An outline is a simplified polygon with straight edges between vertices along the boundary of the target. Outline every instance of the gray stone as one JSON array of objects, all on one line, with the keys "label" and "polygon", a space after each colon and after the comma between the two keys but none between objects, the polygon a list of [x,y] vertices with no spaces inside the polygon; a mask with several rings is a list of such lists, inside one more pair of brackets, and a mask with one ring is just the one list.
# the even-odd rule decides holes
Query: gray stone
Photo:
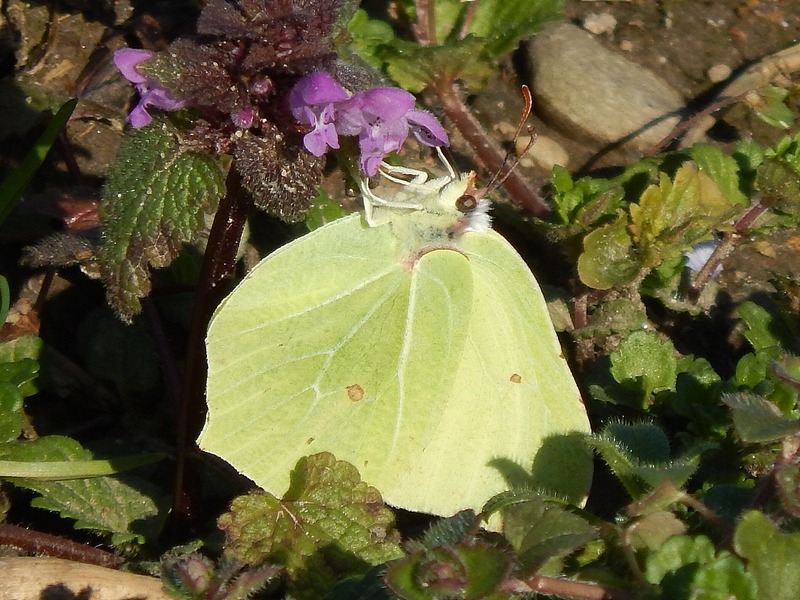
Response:
[{"label": "gray stone", "polygon": [[556,126],[605,143],[624,142],[625,147],[636,150],[645,150],[663,139],[681,119],[677,114],[684,106],[683,98],[673,87],[647,69],[606,48],[589,33],[569,23],[559,23],[545,29],[530,41],[528,51],[532,74],[532,90],[535,98],[534,109]]}]

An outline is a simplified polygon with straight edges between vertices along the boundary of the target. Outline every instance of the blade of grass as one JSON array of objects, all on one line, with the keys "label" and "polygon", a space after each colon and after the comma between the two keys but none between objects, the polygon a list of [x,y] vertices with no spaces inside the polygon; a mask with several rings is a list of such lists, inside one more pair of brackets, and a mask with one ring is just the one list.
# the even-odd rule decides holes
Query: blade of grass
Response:
[{"label": "blade of grass", "polygon": [[163,453],[145,453],[137,455],[133,455],[104,460],[72,461],[40,461],[42,462],[0,460],[0,477],[7,478],[18,478],[48,480],[58,480],[79,479],[111,475],[130,469],[154,463],[166,457]]},{"label": "blade of grass", "polygon": [[4,276],[0,275],[0,326],[4,325],[10,306],[10,289],[7,281]]},{"label": "blade of grass", "polygon": [[79,100],[73,99],[63,104],[32,148],[27,154],[18,168],[0,183],[0,224],[3,223],[13,208],[19,196],[44,161],[55,141],[57,136],[66,124]]}]

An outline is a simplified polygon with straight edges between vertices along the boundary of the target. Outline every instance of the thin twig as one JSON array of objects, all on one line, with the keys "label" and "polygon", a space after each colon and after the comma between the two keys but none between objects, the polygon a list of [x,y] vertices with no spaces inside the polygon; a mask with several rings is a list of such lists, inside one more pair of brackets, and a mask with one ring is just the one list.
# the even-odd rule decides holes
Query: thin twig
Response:
[{"label": "thin twig", "polygon": [[107,567],[117,568],[123,565],[124,559],[109,552],[57,536],[40,532],[9,524],[0,524],[0,546],[12,546],[31,554],[45,554],[52,557],[60,558]]},{"label": "thin twig", "polygon": [[712,103],[702,110],[682,121],[664,138],[644,154],[644,157],[652,157],[660,152],[686,131],[695,125],[702,118],[726,107],[736,103],[744,99],[747,94],[741,94],[735,96],[722,98]]},{"label": "thin twig", "polygon": [[463,40],[469,33],[469,29],[476,13],[480,0],[473,0],[468,3],[464,16],[459,32],[458,37],[459,40]]},{"label": "thin twig", "polygon": [[571,598],[583,600],[634,600],[639,597],[630,591],[610,588],[595,583],[545,576],[536,575],[525,579],[508,581],[503,587],[505,591],[521,593],[537,592],[542,594],[551,595],[561,598]]}]

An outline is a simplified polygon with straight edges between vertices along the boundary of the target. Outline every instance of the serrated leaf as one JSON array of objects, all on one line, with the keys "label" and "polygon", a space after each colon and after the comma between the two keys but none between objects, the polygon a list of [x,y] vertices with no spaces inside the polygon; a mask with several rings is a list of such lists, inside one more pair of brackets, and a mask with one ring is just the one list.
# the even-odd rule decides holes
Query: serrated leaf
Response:
[{"label": "serrated leaf", "polygon": [[300,459],[292,475],[290,488],[282,501],[265,492],[239,497],[232,504],[231,511],[219,518],[219,526],[226,534],[226,550],[229,556],[250,564],[272,562],[284,565],[292,582],[291,587],[295,596],[303,598],[319,598],[344,576],[363,575],[373,566],[402,556],[392,514],[384,505],[378,491],[362,482],[356,468],[343,461],[339,461],[329,452]]},{"label": "serrated leaf", "polygon": [[677,364],[674,347],[669,339],[662,339],[658,334],[648,331],[635,331],[622,340],[617,348],[610,356],[611,367],[610,372],[616,381],[627,388],[641,390],[643,403],[646,403],[654,392],[674,389],[677,375]]},{"label": "serrated leaf", "polygon": [[703,448],[698,447],[695,451],[682,457],[671,459],[670,454],[669,442],[663,431],[655,425],[644,423],[631,425],[620,423],[610,423],[601,433],[590,436],[588,442],[597,450],[632,497],[636,499],[668,478],[677,487],[683,486],[697,468],[700,452]]},{"label": "serrated leaf", "polygon": [[546,502],[540,499],[531,498],[527,501],[510,505],[503,510],[503,534],[517,552],[524,572],[530,574],[538,571],[547,561],[563,558],[596,537],[597,533],[594,527],[581,517],[552,502]]},{"label": "serrated leaf", "polygon": [[[156,535],[160,529],[164,513],[157,503],[164,500],[156,497],[157,492],[146,482],[128,475],[124,478],[108,477],[60,481],[51,481],[31,479],[13,479],[14,484],[34,491],[42,495],[31,502],[32,506],[58,512],[62,517],[75,519],[75,528],[111,534],[110,543],[115,546],[131,543],[142,544]],[[73,439],[61,436],[47,436],[35,440],[4,448],[3,459],[19,461],[87,461],[93,459],[92,454]]]},{"label": "serrated leaf", "polygon": [[596,229],[587,235],[583,241],[583,252],[579,257],[577,267],[579,277],[584,284],[595,289],[603,290],[630,282],[634,279],[642,267],[634,256],[632,240],[628,232],[628,223],[626,215],[620,215],[615,222]]},{"label": "serrated leaf", "polygon": [[781,412],[777,405],[762,397],[751,393],[736,393],[723,396],[721,401],[731,408],[734,427],[738,436],[746,443],[753,443],[768,442],[781,439],[789,435],[800,433],[800,421],[789,417]]},{"label": "serrated leaf", "polygon": [[392,79],[405,89],[414,93],[419,93],[427,86],[441,79],[449,78],[462,80],[473,89],[480,88],[491,75],[494,67],[482,57],[485,50],[485,41],[473,36],[469,36],[461,40],[450,42],[446,46],[422,47],[415,43],[397,40],[391,46],[382,48],[380,55],[387,64],[387,72]]},{"label": "serrated leaf", "polygon": [[547,23],[563,18],[563,1],[557,0],[481,0],[469,28],[469,32],[487,40],[487,49],[492,56],[501,56],[514,50],[522,39],[529,37],[537,32]]},{"label": "serrated leaf", "polygon": [[155,119],[152,126],[131,130],[123,140],[116,160],[109,173],[100,207],[100,216],[103,227],[103,241],[97,255],[109,302],[124,320],[128,321],[141,310],[140,299],[148,294],[151,286],[149,267],[166,267],[177,255],[182,244],[195,242],[204,227],[204,218],[213,212],[224,192],[224,174],[220,163],[209,156],[191,151],[177,142],[175,129],[163,119]]},{"label": "serrated leaf", "polygon": [[582,338],[586,337],[591,338],[607,336],[614,334],[623,334],[642,329],[648,322],[647,315],[641,303],[625,298],[617,298],[601,303],[587,319],[587,325],[574,333],[574,336]]},{"label": "serrated leaf", "polygon": [[392,43],[395,37],[392,28],[386,21],[369,18],[368,13],[362,9],[358,9],[349,23],[347,28],[352,37],[350,45],[357,55],[369,63],[374,67],[378,68],[382,67],[382,62],[378,57],[377,47]]},{"label": "serrated leaf", "polygon": [[800,533],[784,533],[778,530],[763,512],[751,511],[743,516],[736,529],[734,536],[734,545],[736,552],[747,560],[747,570],[756,580],[759,600],[796,600],[800,595]]},{"label": "serrated leaf", "polygon": [[654,267],[670,256],[689,248],[699,241],[710,238],[713,231],[725,225],[725,221],[740,209],[737,205],[728,200],[711,177],[698,169],[694,163],[688,162],[680,166],[672,182],[664,172],[660,174],[659,184],[649,186],[642,195],[638,203],[630,205],[630,233],[647,267]]}]

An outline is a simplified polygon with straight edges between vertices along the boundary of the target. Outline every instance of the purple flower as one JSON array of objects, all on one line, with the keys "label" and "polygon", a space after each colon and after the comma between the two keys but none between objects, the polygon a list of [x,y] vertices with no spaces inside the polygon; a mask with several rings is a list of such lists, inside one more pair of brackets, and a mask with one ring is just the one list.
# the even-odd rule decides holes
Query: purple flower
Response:
[{"label": "purple flower", "polygon": [[313,130],[304,137],[304,144],[307,150],[317,157],[322,156],[328,148],[339,149],[338,135],[334,125],[335,103],[347,100],[350,96],[331,76],[324,72],[316,72],[300,80],[291,91],[289,99],[290,106],[293,114],[298,121],[313,126]]},{"label": "purple flower", "polygon": [[414,108],[415,99],[413,95],[399,88],[376,88],[356,93],[352,97],[327,73],[317,72],[300,80],[291,92],[289,101],[292,112],[299,121],[313,126],[313,130],[304,137],[304,145],[314,156],[321,156],[328,148],[339,149],[338,135],[357,136],[361,153],[360,161],[362,170],[368,175],[374,175],[385,155],[400,149],[411,131],[421,143],[431,146],[447,145],[449,141],[445,130],[431,113]]},{"label": "purple flower", "polygon": [[170,111],[179,110],[187,104],[183,101],[175,98],[171,93],[143,75],[136,69],[137,65],[153,57],[155,53],[145,50],[124,48],[116,51],[113,58],[116,67],[127,80],[134,84],[140,97],[139,102],[130,113],[126,120],[135,128],[145,127],[152,122],[152,118],[147,111],[148,106]]}]

